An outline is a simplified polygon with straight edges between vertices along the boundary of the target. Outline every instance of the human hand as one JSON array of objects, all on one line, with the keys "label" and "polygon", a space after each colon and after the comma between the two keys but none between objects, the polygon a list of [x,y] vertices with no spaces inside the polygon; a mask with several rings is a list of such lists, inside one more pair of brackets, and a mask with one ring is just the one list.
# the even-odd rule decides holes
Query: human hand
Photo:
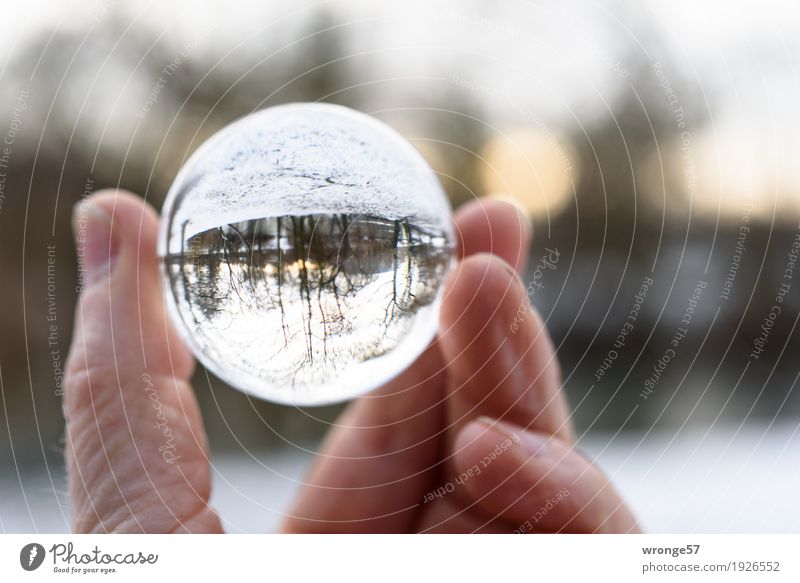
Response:
[{"label": "human hand", "polygon": [[[604,476],[572,447],[573,435],[553,349],[542,323],[529,304],[525,288],[514,270],[523,270],[531,233],[525,219],[509,203],[489,201],[468,204],[456,214],[460,262],[446,285],[439,336],[414,365],[384,387],[351,403],[324,443],[314,468],[283,523],[286,532],[629,532],[637,529],[636,521]],[[195,363],[165,314],[156,254],[157,215],[143,200],[127,193],[106,192],[93,195],[76,213],[75,228],[87,280],[80,299],[65,385],[66,453],[76,532],[221,532],[220,520],[209,504],[210,472],[206,439],[195,397],[188,382]]]}]

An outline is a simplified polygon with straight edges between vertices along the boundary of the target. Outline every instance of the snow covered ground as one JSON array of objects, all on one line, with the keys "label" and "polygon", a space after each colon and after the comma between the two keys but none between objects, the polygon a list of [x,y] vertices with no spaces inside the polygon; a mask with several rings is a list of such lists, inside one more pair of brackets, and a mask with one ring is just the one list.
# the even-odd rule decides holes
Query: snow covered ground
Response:
[{"label": "snow covered ground", "polygon": [[[646,529],[651,532],[800,532],[800,501],[797,496],[800,479],[800,423],[782,422],[773,425],[717,426],[710,433],[698,428],[677,433],[623,434],[618,436],[599,434],[585,435],[578,444],[581,450],[596,458],[634,508]],[[312,456],[293,452],[277,452],[249,456],[245,454],[217,456],[215,464],[213,504],[219,509],[229,532],[273,532],[293,493],[303,478]],[[9,474],[0,477],[0,532],[67,532],[69,511],[63,474],[52,470],[37,473]]]}]

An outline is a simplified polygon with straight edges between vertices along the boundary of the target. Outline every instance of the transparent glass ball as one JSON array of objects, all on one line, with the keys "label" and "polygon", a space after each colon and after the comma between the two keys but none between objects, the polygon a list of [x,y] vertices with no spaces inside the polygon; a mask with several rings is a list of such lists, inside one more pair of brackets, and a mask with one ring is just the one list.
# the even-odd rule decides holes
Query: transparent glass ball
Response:
[{"label": "transparent glass ball", "polygon": [[286,404],[309,405],[339,402],[378,387],[416,360],[435,334],[444,279],[452,263],[453,236],[449,204],[436,176],[417,151],[397,133],[374,118],[340,106],[325,104],[289,104],[266,109],[248,116],[221,130],[192,155],[171,186],[163,209],[159,249],[169,312],[199,361],[230,385],[257,397]]}]

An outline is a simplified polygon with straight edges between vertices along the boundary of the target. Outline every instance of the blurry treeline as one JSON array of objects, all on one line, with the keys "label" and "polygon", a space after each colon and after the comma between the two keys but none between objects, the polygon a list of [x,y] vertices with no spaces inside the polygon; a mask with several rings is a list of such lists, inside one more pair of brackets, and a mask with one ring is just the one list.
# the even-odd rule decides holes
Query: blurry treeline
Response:
[{"label": "blurry treeline", "polygon": [[[182,161],[208,136],[236,118],[263,107],[291,101],[330,101],[372,113],[407,135],[431,162],[456,206],[483,194],[488,181],[484,150],[493,136],[486,102],[492,95],[453,80],[384,79],[379,101],[372,81],[384,77],[347,52],[346,29],[336,28],[336,14],[320,11],[297,36],[305,39],[276,52],[268,36],[261,41],[265,58],[219,55],[202,34],[186,46],[109,15],[91,33],[48,31],[30,40],[5,69],[0,94],[0,120],[18,123],[7,165],[0,218],[1,305],[0,359],[4,414],[1,418],[0,457],[10,456],[9,434],[17,457],[57,451],[62,430],[58,371],[69,347],[77,276],[70,224],[71,207],[85,192],[115,185],[141,194],[158,209]],[[652,61],[655,54],[664,70],[670,70],[670,50],[643,16],[638,22],[649,40],[650,59],[633,43],[613,59],[625,65],[617,98],[608,104],[608,112],[576,127],[557,127],[556,141],[569,151],[569,190],[562,206],[534,216],[536,232],[528,276],[530,296],[547,322],[556,346],[579,430],[649,427],[657,423],[700,423],[798,412],[798,399],[791,394],[797,372],[795,327],[800,281],[795,281],[758,359],[748,357],[775,300],[798,225],[789,217],[773,222],[742,205],[742,217],[693,216],[691,203],[676,185],[691,182],[691,157],[681,159],[682,127]],[[340,407],[299,410],[257,401],[225,386],[200,369],[194,381],[214,447],[256,447],[311,440],[322,434]],[[686,125],[695,133],[710,121],[702,94],[688,76],[670,75],[670,88],[679,95]],[[541,125],[519,113],[512,129],[542,131]],[[659,366],[681,327],[687,328],[667,366]],[[688,326],[681,324],[700,281],[704,283]],[[678,159],[676,182],[674,168],[653,161]],[[659,196],[642,196],[643,184]],[[536,102],[523,105],[536,112]]]}]

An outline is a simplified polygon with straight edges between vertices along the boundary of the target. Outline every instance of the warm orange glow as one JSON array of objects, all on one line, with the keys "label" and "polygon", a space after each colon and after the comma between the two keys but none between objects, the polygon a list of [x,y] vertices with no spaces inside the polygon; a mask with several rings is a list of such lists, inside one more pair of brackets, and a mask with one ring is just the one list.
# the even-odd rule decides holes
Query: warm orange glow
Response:
[{"label": "warm orange glow", "polygon": [[797,152],[792,152],[789,141],[779,146],[770,145],[770,140],[760,138],[732,128],[718,127],[716,132],[709,130],[696,136],[662,145],[660,155],[654,150],[648,155],[640,184],[647,195],[661,206],[666,197],[667,212],[684,213],[690,203],[693,216],[715,219],[718,213],[722,219],[736,219],[748,208],[748,214],[769,221],[796,218],[800,210],[800,173],[795,162]]},{"label": "warm orange glow", "polygon": [[577,179],[576,157],[568,141],[564,136],[536,129],[517,129],[497,136],[488,142],[481,153],[486,163],[481,174],[484,192],[488,194],[507,194],[521,203],[534,217],[551,215],[559,211],[572,199]]}]

